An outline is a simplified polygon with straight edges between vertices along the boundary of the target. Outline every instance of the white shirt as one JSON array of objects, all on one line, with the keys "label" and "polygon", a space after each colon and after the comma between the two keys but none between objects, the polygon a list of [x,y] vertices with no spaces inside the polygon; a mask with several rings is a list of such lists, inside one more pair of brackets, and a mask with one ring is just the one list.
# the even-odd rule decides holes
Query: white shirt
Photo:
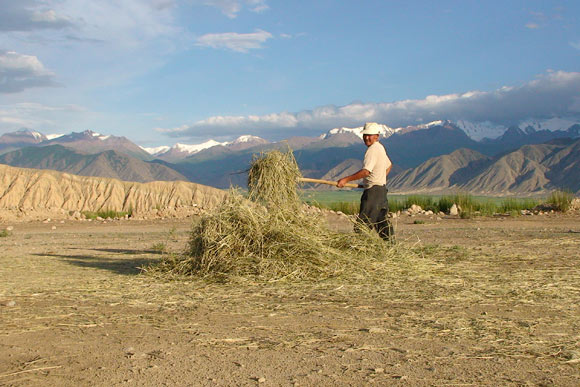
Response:
[{"label": "white shirt", "polygon": [[363,185],[365,189],[367,189],[375,185],[386,185],[386,171],[392,164],[386,153],[384,146],[377,141],[368,147],[364,157],[363,166],[362,168],[369,171],[370,175],[363,179]]}]

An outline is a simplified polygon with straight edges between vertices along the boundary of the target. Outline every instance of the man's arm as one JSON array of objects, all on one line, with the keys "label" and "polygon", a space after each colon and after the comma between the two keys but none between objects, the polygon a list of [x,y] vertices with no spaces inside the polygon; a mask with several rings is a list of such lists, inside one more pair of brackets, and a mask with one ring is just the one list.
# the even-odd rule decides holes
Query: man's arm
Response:
[{"label": "man's arm", "polygon": [[370,171],[369,171],[365,169],[360,170],[354,174],[340,179],[337,183],[337,187],[342,188],[347,183],[354,180],[358,180],[366,177],[370,175]]},{"label": "man's arm", "polygon": [[389,166],[386,171],[386,175],[388,179],[388,176],[392,168],[392,164],[390,165]]}]

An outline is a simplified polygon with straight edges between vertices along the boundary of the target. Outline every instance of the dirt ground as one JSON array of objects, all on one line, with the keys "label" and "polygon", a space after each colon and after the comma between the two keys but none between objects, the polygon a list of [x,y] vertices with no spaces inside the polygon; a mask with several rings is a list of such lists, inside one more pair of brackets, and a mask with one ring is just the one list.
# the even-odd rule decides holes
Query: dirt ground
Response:
[{"label": "dirt ground", "polygon": [[[161,258],[161,247],[176,252],[185,246],[191,220],[86,222],[0,223],[0,230],[13,226],[8,236],[0,237],[0,385],[14,386],[145,385],[389,385],[438,386],[449,385],[580,386],[580,214],[501,218],[457,219],[402,218],[397,221],[398,242],[422,254],[434,264],[428,273],[391,282],[352,283],[336,280],[314,283],[261,283],[213,284],[198,280],[167,281],[141,274],[138,268]],[[412,224],[416,219],[423,219],[425,224]],[[334,227],[345,227],[334,219]]]}]

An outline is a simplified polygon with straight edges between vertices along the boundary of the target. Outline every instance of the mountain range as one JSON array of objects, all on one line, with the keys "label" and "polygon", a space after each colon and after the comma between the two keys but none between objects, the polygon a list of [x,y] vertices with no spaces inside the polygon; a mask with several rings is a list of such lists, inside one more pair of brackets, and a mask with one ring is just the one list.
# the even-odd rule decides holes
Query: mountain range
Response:
[{"label": "mountain range", "polygon": [[82,176],[94,176],[112,178],[127,181],[140,182],[163,181],[188,181],[185,177],[173,169],[157,162],[144,161],[113,150],[108,150],[93,154],[84,154],[61,145],[49,145],[42,147],[28,147],[0,155],[0,163],[24,168],[45,169],[60,171]]},{"label": "mountain range", "polygon": [[[141,148],[124,137],[106,136],[90,131],[80,132],[58,137],[27,130],[4,134],[0,138],[0,163],[31,168],[53,169],[89,176],[104,176],[136,181],[169,180],[187,180],[224,189],[232,185],[245,186],[247,177],[246,171],[254,154],[272,149],[292,149],[304,176],[333,180],[357,170],[366,148],[361,140],[360,128],[335,128],[317,137],[295,137],[272,143],[259,137],[247,135],[230,142],[219,142],[211,140],[201,144],[177,144],[171,147]],[[415,191],[431,191],[462,188],[487,194],[537,192],[555,187],[574,187],[579,172],[568,165],[576,165],[575,159],[570,155],[557,162],[549,160],[545,154],[541,160],[531,157],[536,153],[544,154],[548,148],[555,152],[567,142],[580,137],[580,124],[567,120],[552,119],[544,122],[529,122],[505,128],[501,134],[491,138],[485,134],[499,134],[499,129],[490,124],[475,124],[442,120],[394,129],[382,124],[381,140],[394,164],[390,177],[391,190],[410,192]],[[540,145],[543,151],[532,151],[522,146]]]}]

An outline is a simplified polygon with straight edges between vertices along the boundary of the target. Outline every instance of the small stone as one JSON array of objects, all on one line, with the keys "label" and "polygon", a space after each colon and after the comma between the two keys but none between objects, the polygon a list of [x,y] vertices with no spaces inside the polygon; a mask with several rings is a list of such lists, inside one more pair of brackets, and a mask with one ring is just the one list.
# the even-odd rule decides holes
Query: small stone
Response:
[{"label": "small stone", "polygon": [[6,231],[13,231],[14,229],[14,227],[12,226],[8,226],[7,228],[6,226]]},{"label": "small stone", "polygon": [[384,368],[375,368],[374,371],[375,373],[380,374],[384,373],[385,369],[384,371]]},{"label": "small stone", "polygon": [[264,383],[266,382],[266,378],[262,377],[261,377],[257,379],[258,383]]},{"label": "small stone", "polygon": [[413,213],[421,213],[423,211],[421,207],[418,205],[414,204],[410,207],[409,211]]},{"label": "small stone", "polygon": [[56,226],[52,226],[51,228],[52,230],[56,230],[58,228]]},{"label": "small stone", "polygon": [[454,203],[450,209],[450,210],[449,214],[453,216],[457,216],[459,214],[459,210],[457,205],[455,204]]},{"label": "small stone", "polygon": [[7,302],[6,301],[5,306],[9,307],[13,307],[16,306],[16,302],[12,300]]},{"label": "small stone", "polygon": [[386,332],[385,329],[377,327],[372,327],[368,329],[368,332],[371,333],[375,334],[380,333],[384,333]]}]

